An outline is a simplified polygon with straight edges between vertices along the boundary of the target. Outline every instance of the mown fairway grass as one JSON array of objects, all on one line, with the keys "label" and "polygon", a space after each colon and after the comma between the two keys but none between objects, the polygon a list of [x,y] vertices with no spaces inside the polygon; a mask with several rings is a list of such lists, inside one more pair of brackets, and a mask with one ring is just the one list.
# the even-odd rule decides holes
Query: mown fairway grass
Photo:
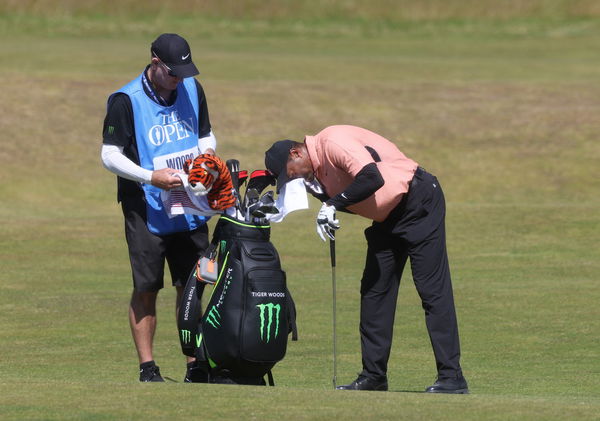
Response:
[{"label": "mown fairway grass", "polygon": [[[419,393],[435,379],[435,369],[418,299],[408,270],[402,282],[389,375],[391,393],[344,393],[331,391],[331,281],[327,246],[318,240],[313,227],[317,203],[273,227],[273,243],[278,247],[298,308],[300,341],[289,345],[287,358],[275,368],[276,389],[181,384],[184,368],[173,320],[173,289],[161,292],[155,357],[164,375],[176,381],[160,385],[138,384],[136,358],[127,322],[130,275],[113,177],[100,166],[99,151],[106,96],[136,75],[148,60],[148,43],[161,31],[179,31],[179,20],[166,19],[158,29],[141,20],[118,30],[102,18],[39,22],[39,18],[18,21],[3,17],[1,21],[0,183],[0,419],[171,419],[192,415],[200,419],[598,419],[600,382],[598,258],[600,183],[597,173],[600,126],[600,60],[597,53],[600,26],[596,20],[537,20],[442,22],[374,29],[337,22],[293,29],[237,22],[233,32],[222,31],[223,22],[181,20],[182,32],[190,41],[207,96],[221,157],[238,158],[246,169],[261,168],[264,150],[277,138],[299,139],[332,124],[357,124],[394,139],[400,148],[440,178],[446,193],[448,242],[461,335],[464,370],[473,393],[468,396],[429,396]],[[362,231],[369,222],[342,214],[338,245],[338,381],[351,381],[360,369],[358,325],[358,290],[365,249]]]}]

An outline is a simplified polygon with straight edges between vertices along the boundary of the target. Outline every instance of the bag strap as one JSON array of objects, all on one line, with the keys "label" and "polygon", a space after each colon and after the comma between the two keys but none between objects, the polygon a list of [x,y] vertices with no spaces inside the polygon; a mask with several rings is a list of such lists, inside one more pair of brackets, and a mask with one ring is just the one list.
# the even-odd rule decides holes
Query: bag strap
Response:
[{"label": "bag strap", "polygon": [[204,257],[208,258],[210,260],[214,260],[218,251],[217,246],[219,241],[215,238],[213,238],[213,239],[200,258]]},{"label": "bag strap", "polygon": [[181,348],[184,355],[190,356],[194,356],[196,337],[199,333],[199,326],[202,313],[201,303],[199,298],[204,288],[204,283],[197,282],[194,270],[192,270],[183,292],[177,316],[177,324]]}]

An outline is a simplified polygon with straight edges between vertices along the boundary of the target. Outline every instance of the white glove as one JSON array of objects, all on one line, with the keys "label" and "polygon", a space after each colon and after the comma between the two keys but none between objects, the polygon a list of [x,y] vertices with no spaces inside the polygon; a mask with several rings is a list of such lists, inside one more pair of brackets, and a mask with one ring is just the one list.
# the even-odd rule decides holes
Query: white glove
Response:
[{"label": "white glove", "polygon": [[332,240],[335,239],[334,235],[334,231],[340,228],[339,220],[335,219],[335,214],[336,210],[334,206],[328,205],[324,202],[317,216],[316,227],[317,233],[322,240],[326,241],[325,235]]}]

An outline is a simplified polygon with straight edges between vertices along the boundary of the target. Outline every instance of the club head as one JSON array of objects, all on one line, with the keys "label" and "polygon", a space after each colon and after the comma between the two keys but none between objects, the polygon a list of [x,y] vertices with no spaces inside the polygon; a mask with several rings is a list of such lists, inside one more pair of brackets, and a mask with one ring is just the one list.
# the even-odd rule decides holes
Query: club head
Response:
[{"label": "club head", "polygon": [[245,198],[246,198],[245,202],[258,201],[259,199],[259,192],[254,188],[247,188],[246,191]]},{"label": "club head", "polygon": [[245,210],[246,218],[247,221],[250,221],[255,211],[259,206],[259,205],[258,201],[248,205]]},{"label": "club head", "polygon": [[251,215],[255,217],[264,217],[268,214],[275,214],[279,213],[278,208],[274,206],[273,191],[268,191],[267,193],[263,194],[257,202],[255,206],[248,208],[247,212]]},{"label": "club head", "polygon": [[265,193],[260,197],[260,202],[262,202],[264,204],[271,204],[275,203],[274,197],[274,193],[273,191],[269,191]]},{"label": "club head", "polygon": [[273,192],[269,191],[262,196],[258,201],[257,206],[253,208],[253,212],[252,215],[258,217],[263,217],[269,214],[275,214],[279,213],[279,209],[275,206],[275,202],[273,198]]},{"label": "club head", "polygon": [[249,206],[259,201],[259,194],[257,190],[253,188],[247,188],[244,196],[243,205],[243,209],[247,214],[248,210]]},{"label": "club head", "polygon": [[[252,209],[251,214],[254,217],[262,218],[267,216],[269,214],[277,214],[280,212],[278,208],[273,205],[264,205],[260,206],[257,206]],[[257,204],[260,205],[260,202]]]}]

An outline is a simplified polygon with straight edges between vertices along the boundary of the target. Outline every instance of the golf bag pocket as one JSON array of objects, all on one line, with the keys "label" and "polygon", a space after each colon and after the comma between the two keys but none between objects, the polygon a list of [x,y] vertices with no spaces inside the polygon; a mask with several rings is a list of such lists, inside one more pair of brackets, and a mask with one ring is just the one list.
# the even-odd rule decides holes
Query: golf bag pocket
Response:
[{"label": "golf bag pocket", "polygon": [[276,252],[271,243],[262,243],[248,242],[242,244],[242,251],[244,255],[243,259],[244,259],[249,267],[259,266],[263,261],[267,265],[278,265],[278,257]]},{"label": "golf bag pocket", "polygon": [[285,283],[285,272],[275,269],[260,269],[254,269],[247,273],[245,297],[245,310],[242,324],[240,349],[241,357],[247,361],[260,362],[276,362],[282,359],[285,355],[287,343],[288,331],[287,291]]}]

